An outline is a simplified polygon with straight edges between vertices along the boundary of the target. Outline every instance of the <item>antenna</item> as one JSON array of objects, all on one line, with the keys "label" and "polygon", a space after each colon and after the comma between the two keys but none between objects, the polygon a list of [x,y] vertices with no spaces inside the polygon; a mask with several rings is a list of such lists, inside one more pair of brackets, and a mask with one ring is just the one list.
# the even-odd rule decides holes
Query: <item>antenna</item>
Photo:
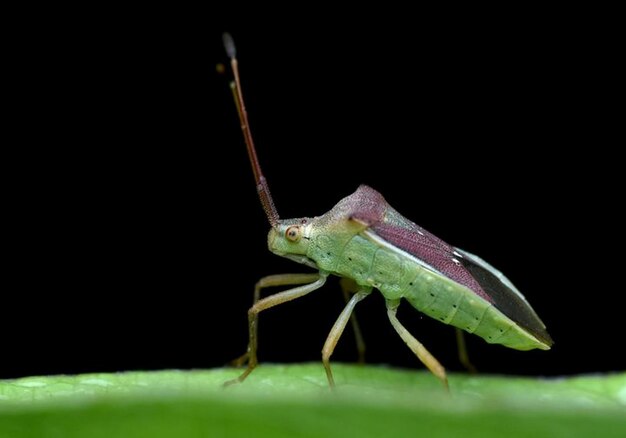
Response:
[{"label": "antenna", "polygon": [[277,225],[279,217],[275,206],[266,180],[262,172],[260,164],[258,160],[251,132],[242,92],[237,60],[236,55],[236,48],[233,39],[230,34],[224,32],[223,37],[224,47],[229,58],[235,81],[231,81],[230,85],[238,112],[242,130],[253,172],[260,200],[270,223],[273,227]]}]

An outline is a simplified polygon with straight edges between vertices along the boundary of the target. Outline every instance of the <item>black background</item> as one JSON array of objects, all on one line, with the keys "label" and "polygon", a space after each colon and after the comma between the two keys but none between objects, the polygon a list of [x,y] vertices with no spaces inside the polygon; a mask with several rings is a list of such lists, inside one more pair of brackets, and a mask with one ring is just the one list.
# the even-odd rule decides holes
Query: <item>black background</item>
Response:
[{"label": "black background", "polygon": [[[3,340],[0,376],[172,368],[219,367],[244,351],[247,340],[246,314],[255,281],[264,275],[308,270],[269,253],[266,247],[267,222],[259,205],[226,77],[216,74],[215,64],[225,62],[220,33],[230,30],[237,43],[246,100],[260,158],[282,218],[321,215],[363,182],[379,190],[398,211],[450,243],[477,254],[504,272],[522,291],[544,321],[556,343],[552,351],[517,352],[468,336],[470,354],[479,369],[487,372],[556,375],[624,369],[621,294],[620,217],[615,133],[618,117],[612,106],[615,83],[614,58],[604,43],[611,35],[555,17],[501,15],[497,20],[444,13],[407,18],[340,16],[316,18],[298,14],[272,22],[196,12],[144,11],[138,14],[86,14],[79,22],[57,27],[30,47],[13,88],[18,96],[13,111],[16,175],[9,188],[17,204],[6,211],[15,221],[8,231],[18,244],[11,247],[0,324]],[[324,339],[344,304],[336,281],[331,281],[320,291],[260,315],[260,361],[290,362],[319,360]],[[421,367],[387,322],[381,294],[374,294],[357,307],[371,362],[416,368]],[[450,370],[458,370],[453,329],[431,320],[404,304],[399,318]],[[334,356],[340,362],[356,358],[351,332],[347,331]]]}]

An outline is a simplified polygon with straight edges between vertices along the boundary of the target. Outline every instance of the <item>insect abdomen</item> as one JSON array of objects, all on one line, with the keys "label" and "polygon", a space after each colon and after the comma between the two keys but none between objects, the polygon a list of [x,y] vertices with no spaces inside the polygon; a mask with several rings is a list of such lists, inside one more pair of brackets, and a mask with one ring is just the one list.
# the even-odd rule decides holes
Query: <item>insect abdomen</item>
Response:
[{"label": "insect abdomen", "polygon": [[430,316],[441,321],[482,337],[489,343],[501,344],[513,349],[526,350],[545,347],[537,339],[519,326],[490,303],[467,288],[435,272],[429,271],[411,260],[404,262],[414,264],[415,276],[414,280],[410,281],[403,296],[417,309]]},{"label": "insect abdomen", "polygon": [[352,278],[360,285],[374,287],[380,290],[387,299],[405,298],[416,309],[433,318],[484,338],[487,342],[502,344],[508,347],[523,350],[538,348],[544,348],[544,345],[497,309],[489,302],[482,298],[466,287],[440,274],[425,268],[411,257],[379,245],[359,235],[355,235],[334,258],[332,271],[341,276]]}]

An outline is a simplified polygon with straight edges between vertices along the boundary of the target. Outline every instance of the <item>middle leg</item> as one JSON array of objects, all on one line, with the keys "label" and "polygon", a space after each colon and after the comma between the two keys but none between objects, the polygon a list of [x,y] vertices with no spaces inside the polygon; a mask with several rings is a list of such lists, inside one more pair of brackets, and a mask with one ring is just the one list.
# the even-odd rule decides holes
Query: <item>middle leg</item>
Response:
[{"label": "middle leg", "polygon": [[[356,312],[353,312],[350,317],[351,324],[355,338],[359,364],[365,364],[365,356],[366,346],[356,316]],[[340,284],[346,304],[350,301],[351,295],[352,294],[361,290],[354,280],[344,277],[340,278]]]},{"label": "middle leg", "polygon": [[325,342],[322,352],[322,358],[328,381],[331,388],[335,386],[334,380],[330,366],[330,358],[335,348],[338,341],[341,336],[350,317],[357,303],[359,302],[371,293],[371,288],[367,289],[363,289],[355,293],[349,301],[334,324]]}]

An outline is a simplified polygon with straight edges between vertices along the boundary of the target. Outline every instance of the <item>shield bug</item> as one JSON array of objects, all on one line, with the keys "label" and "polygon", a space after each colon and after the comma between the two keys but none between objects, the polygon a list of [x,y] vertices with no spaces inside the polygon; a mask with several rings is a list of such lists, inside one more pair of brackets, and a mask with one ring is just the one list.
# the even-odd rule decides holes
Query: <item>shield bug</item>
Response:
[{"label": "shield bug", "polygon": [[[397,309],[403,299],[424,314],[464,331],[480,336],[488,342],[519,350],[549,349],[553,343],[542,322],[524,297],[504,275],[479,257],[448,244],[403,216],[390,206],[379,192],[363,184],[352,194],[342,199],[326,214],[312,218],[280,219],[259,163],[250,130],[242,92],[234,43],[230,35],[224,34],[224,42],[234,76],[231,86],[261,202],[271,226],[267,243],[271,252],[315,269],[318,273],[272,275],[262,279],[256,284],[254,305],[248,310],[249,330],[249,345],[242,361],[247,361],[247,368],[238,378],[227,383],[242,382],[257,366],[257,319],[261,311],[306,295],[322,287],[330,274],[343,278],[353,293],[330,331],[322,351],[322,359],[330,386],[335,386],[329,360],[338,341],[352,315],[355,305],[377,288],[385,297],[388,318],[397,333],[425,366],[447,386],[445,367],[401,324],[396,315]],[[285,291],[260,299],[260,289],[272,286],[295,286]],[[357,343],[363,344],[357,329]]]}]

